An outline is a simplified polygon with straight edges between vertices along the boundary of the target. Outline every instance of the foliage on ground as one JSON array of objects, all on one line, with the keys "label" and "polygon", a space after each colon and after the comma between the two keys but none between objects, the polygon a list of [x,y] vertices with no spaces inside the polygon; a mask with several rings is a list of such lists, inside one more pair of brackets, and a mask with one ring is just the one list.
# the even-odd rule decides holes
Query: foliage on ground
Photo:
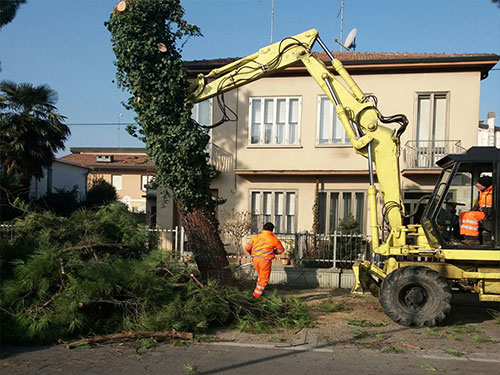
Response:
[{"label": "foliage on ground", "polygon": [[274,326],[299,328],[312,324],[307,305],[294,298],[281,299],[276,293],[255,301],[247,288],[242,290],[235,286],[222,287],[212,280],[202,286],[196,281],[197,270],[173,260],[166,253],[156,249],[156,239],[145,227],[137,223],[133,214],[122,203],[116,202],[95,211],[80,209],[68,217],[59,217],[50,212],[31,213],[15,221],[11,229],[1,231],[0,242],[2,249],[0,264],[2,276],[0,308],[2,341],[6,342],[27,343],[49,343],[93,334],[97,335],[128,331],[164,331],[173,329],[198,333],[208,332],[209,327],[235,325],[244,330],[254,332],[270,331]]}]

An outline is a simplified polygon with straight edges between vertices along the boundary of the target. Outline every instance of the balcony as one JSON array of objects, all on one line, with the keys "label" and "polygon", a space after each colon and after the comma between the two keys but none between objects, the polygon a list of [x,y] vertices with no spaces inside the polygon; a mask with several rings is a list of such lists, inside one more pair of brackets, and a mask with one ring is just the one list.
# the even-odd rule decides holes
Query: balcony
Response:
[{"label": "balcony", "polygon": [[209,143],[209,146],[207,147],[207,151],[209,155],[209,163],[213,166],[220,172],[226,172],[230,171],[234,169],[233,160],[233,155],[220,147],[213,143]]},{"label": "balcony", "polygon": [[402,152],[403,158],[403,170],[419,170],[440,169],[435,163],[448,154],[460,154],[465,153],[466,149],[461,146],[461,141],[457,140],[409,140],[405,145]]}]

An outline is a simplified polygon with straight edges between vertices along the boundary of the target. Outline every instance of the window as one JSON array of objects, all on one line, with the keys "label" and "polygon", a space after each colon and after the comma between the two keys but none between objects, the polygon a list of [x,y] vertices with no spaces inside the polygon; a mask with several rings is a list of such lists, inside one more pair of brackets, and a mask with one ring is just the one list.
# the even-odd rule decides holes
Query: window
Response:
[{"label": "window", "polygon": [[252,233],[257,233],[261,230],[264,223],[271,222],[275,225],[274,233],[295,233],[295,228],[296,192],[290,191],[251,191],[251,197],[250,208],[252,216]]},{"label": "window", "polygon": [[438,140],[442,141],[446,139],[446,124],[447,102],[447,93],[431,93],[429,94],[418,94],[418,107],[417,130],[417,140],[427,141],[428,140]]},{"label": "window", "polygon": [[[191,112],[191,118],[200,124],[205,126],[212,125],[213,121],[212,120],[212,104],[213,102],[211,98],[202,102],[195,104]],[[207,151],[210,156],[212,155],[212,129],[207,129],[208,133],[210,136],[210,140],[207,146]]]},{"label": "window", "polygon": [[417,133],[416,137],[417,155],[417,166],[431,168],[435,167],[434,162],[445,156],[446,152],[447,105],[447,93],[427,93],[418,95],[417,114]]},{"label": "window", "polygon": [[319,145],[339,145],[346,144],[350,145],[350,142],[342,124],[338,118],[335,107],[329,98],[325,96],[320,96],[318,99],[318,114],[319,112],[318,120],[317,143]]},{"label": "window", "polygon": [[146,191],[147,189],[147,184],[152,181],[153,177],[154,176],[148,175],[142,175],[141,178],[141,189],[142,191]]},{"label": "window", "polygon": [[112,175],[112,186],[114,186],[116,190],[121,190],[122,188],[122,175]]},{"label": "window", "polygon": [[357,192],[322,191],[318,193],[318,233],[323,234],[330,234],[339,229],[339,224],[341,220],[351,217],[357,222],[359,231],[364,232],[365,224],[365,192]]},{"label": "window", "polygon": [[278,98],[250,98],[250,135],[249,143],[255,145],[295,145],[299,144],[299,135],[300,113],[301,99],[297,97],[282,97]]},{"label": "window", "polygon": [[198,122],[199,124],[204,125],[212,125],[212,101],[213,100],[209,99],[199,103],[194,104],[191,114],[191,118]]}]

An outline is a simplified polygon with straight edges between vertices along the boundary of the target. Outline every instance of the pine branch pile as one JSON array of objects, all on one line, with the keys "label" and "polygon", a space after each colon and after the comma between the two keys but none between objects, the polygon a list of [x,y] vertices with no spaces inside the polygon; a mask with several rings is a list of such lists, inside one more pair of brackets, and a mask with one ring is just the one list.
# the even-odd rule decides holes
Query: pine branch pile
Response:
[{"label": "pine branch pile", "polygon": [[197,271],[170,258],[167,253],[156,249],[156,239],[144,226],[137,224],[133,215],[121,203],[114,203],[96,211],[80,210],[68,218],[56,216],[49,212],[29,214],[15,221],[13,229],[1,231],[0,240],[2,251],[0,262],[2,276],[0,310],[2,342],[19,343],[50,343],[82,337],[132,331],[168,331],[172,330],[202,333],[215,326],[227,326],[233,324],[243,330],[259,332],[268,331],[277,326],[300,328],[311,323],[308,308],[296,299],[282,299],[275,294],[255,302],[247,289],[241,290],[235,286],[223,287],[212,281],[200,286]]}]

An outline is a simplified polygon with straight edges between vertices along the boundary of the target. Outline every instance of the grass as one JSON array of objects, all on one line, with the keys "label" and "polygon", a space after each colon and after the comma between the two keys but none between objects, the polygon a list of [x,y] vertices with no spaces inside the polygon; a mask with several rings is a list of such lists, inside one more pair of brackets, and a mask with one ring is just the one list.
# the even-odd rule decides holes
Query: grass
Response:
[{"label": "grass", "polygon": [[465,355],[465,353],[460,352],[454,349],[447,349],[443,351],[444,353],[457,357],[461,357]]},{"label": "grass", "polygon": [[184,367],[188,372],[189,370],[189,375],[193,375],[197,374],[197,372],[198,366],[193,364],[185,364]]},{"label": "grass", "polygon": [[435,328],[425,327],[425,330],[429,336],[433,336],[433,337],[437,336],[441,336],[442,334],[439,328]]},{"label": "grass", "polygon": [[475,335],[473,338],[474,341],[477,342],[481,343],[494,342],[491,338],[483,336]]},{"label": "grass", "polygon": [[324,313],[343,312],[351,311],[352,309],[349,305],[349,304],[344,301],[338,302],[334,302],[330,297],[329,299],[315,306],[315,308]]},{"label": "grass", "polygon": [[367,320],[360,320],[353,318],[347,318],[348,325],[353,325],[361,327],[379,327],[386,326],[389,324],[388,323],[384,321],[378,322],[374,322]]},{"label": "grass", "polygon": [[493,318],[495,322],[496,325],[500,325],[500,311],[495,310],[491,309],[489,309],[488,312]]},{"label": "grass", "polygon": [[430,365],[423,365],[422,368],[426,370],[436,372],[437,370],[436,368]]},{"label": "grass", "polygon": [[406,353],[407,352],[403,349],[392,346],[384,346],[381,350],[382,353],[402,354]]},{"label": "grass", "polygon": [[144,338],[140,340],[141,346],[142,349],[147,350],[155,347],[158,345],[157,341],[153,338]]},{"label": "grass", "polygon": [[208,343],[213,342],[213,336],[206,334],[197,334],[196,337],[199,342],[201,342]]},{"label": "grass", "polygon": [[352,330],[353,337],[356,339],[362,339],[367,337],[371,334],[361,329],[356,328]]},{"label": "grass", "polygon": [[142,356],[139,354],[133,353],[135,354],[131,354],[128,356],[129,358],[137,361],[142,360]]}]

